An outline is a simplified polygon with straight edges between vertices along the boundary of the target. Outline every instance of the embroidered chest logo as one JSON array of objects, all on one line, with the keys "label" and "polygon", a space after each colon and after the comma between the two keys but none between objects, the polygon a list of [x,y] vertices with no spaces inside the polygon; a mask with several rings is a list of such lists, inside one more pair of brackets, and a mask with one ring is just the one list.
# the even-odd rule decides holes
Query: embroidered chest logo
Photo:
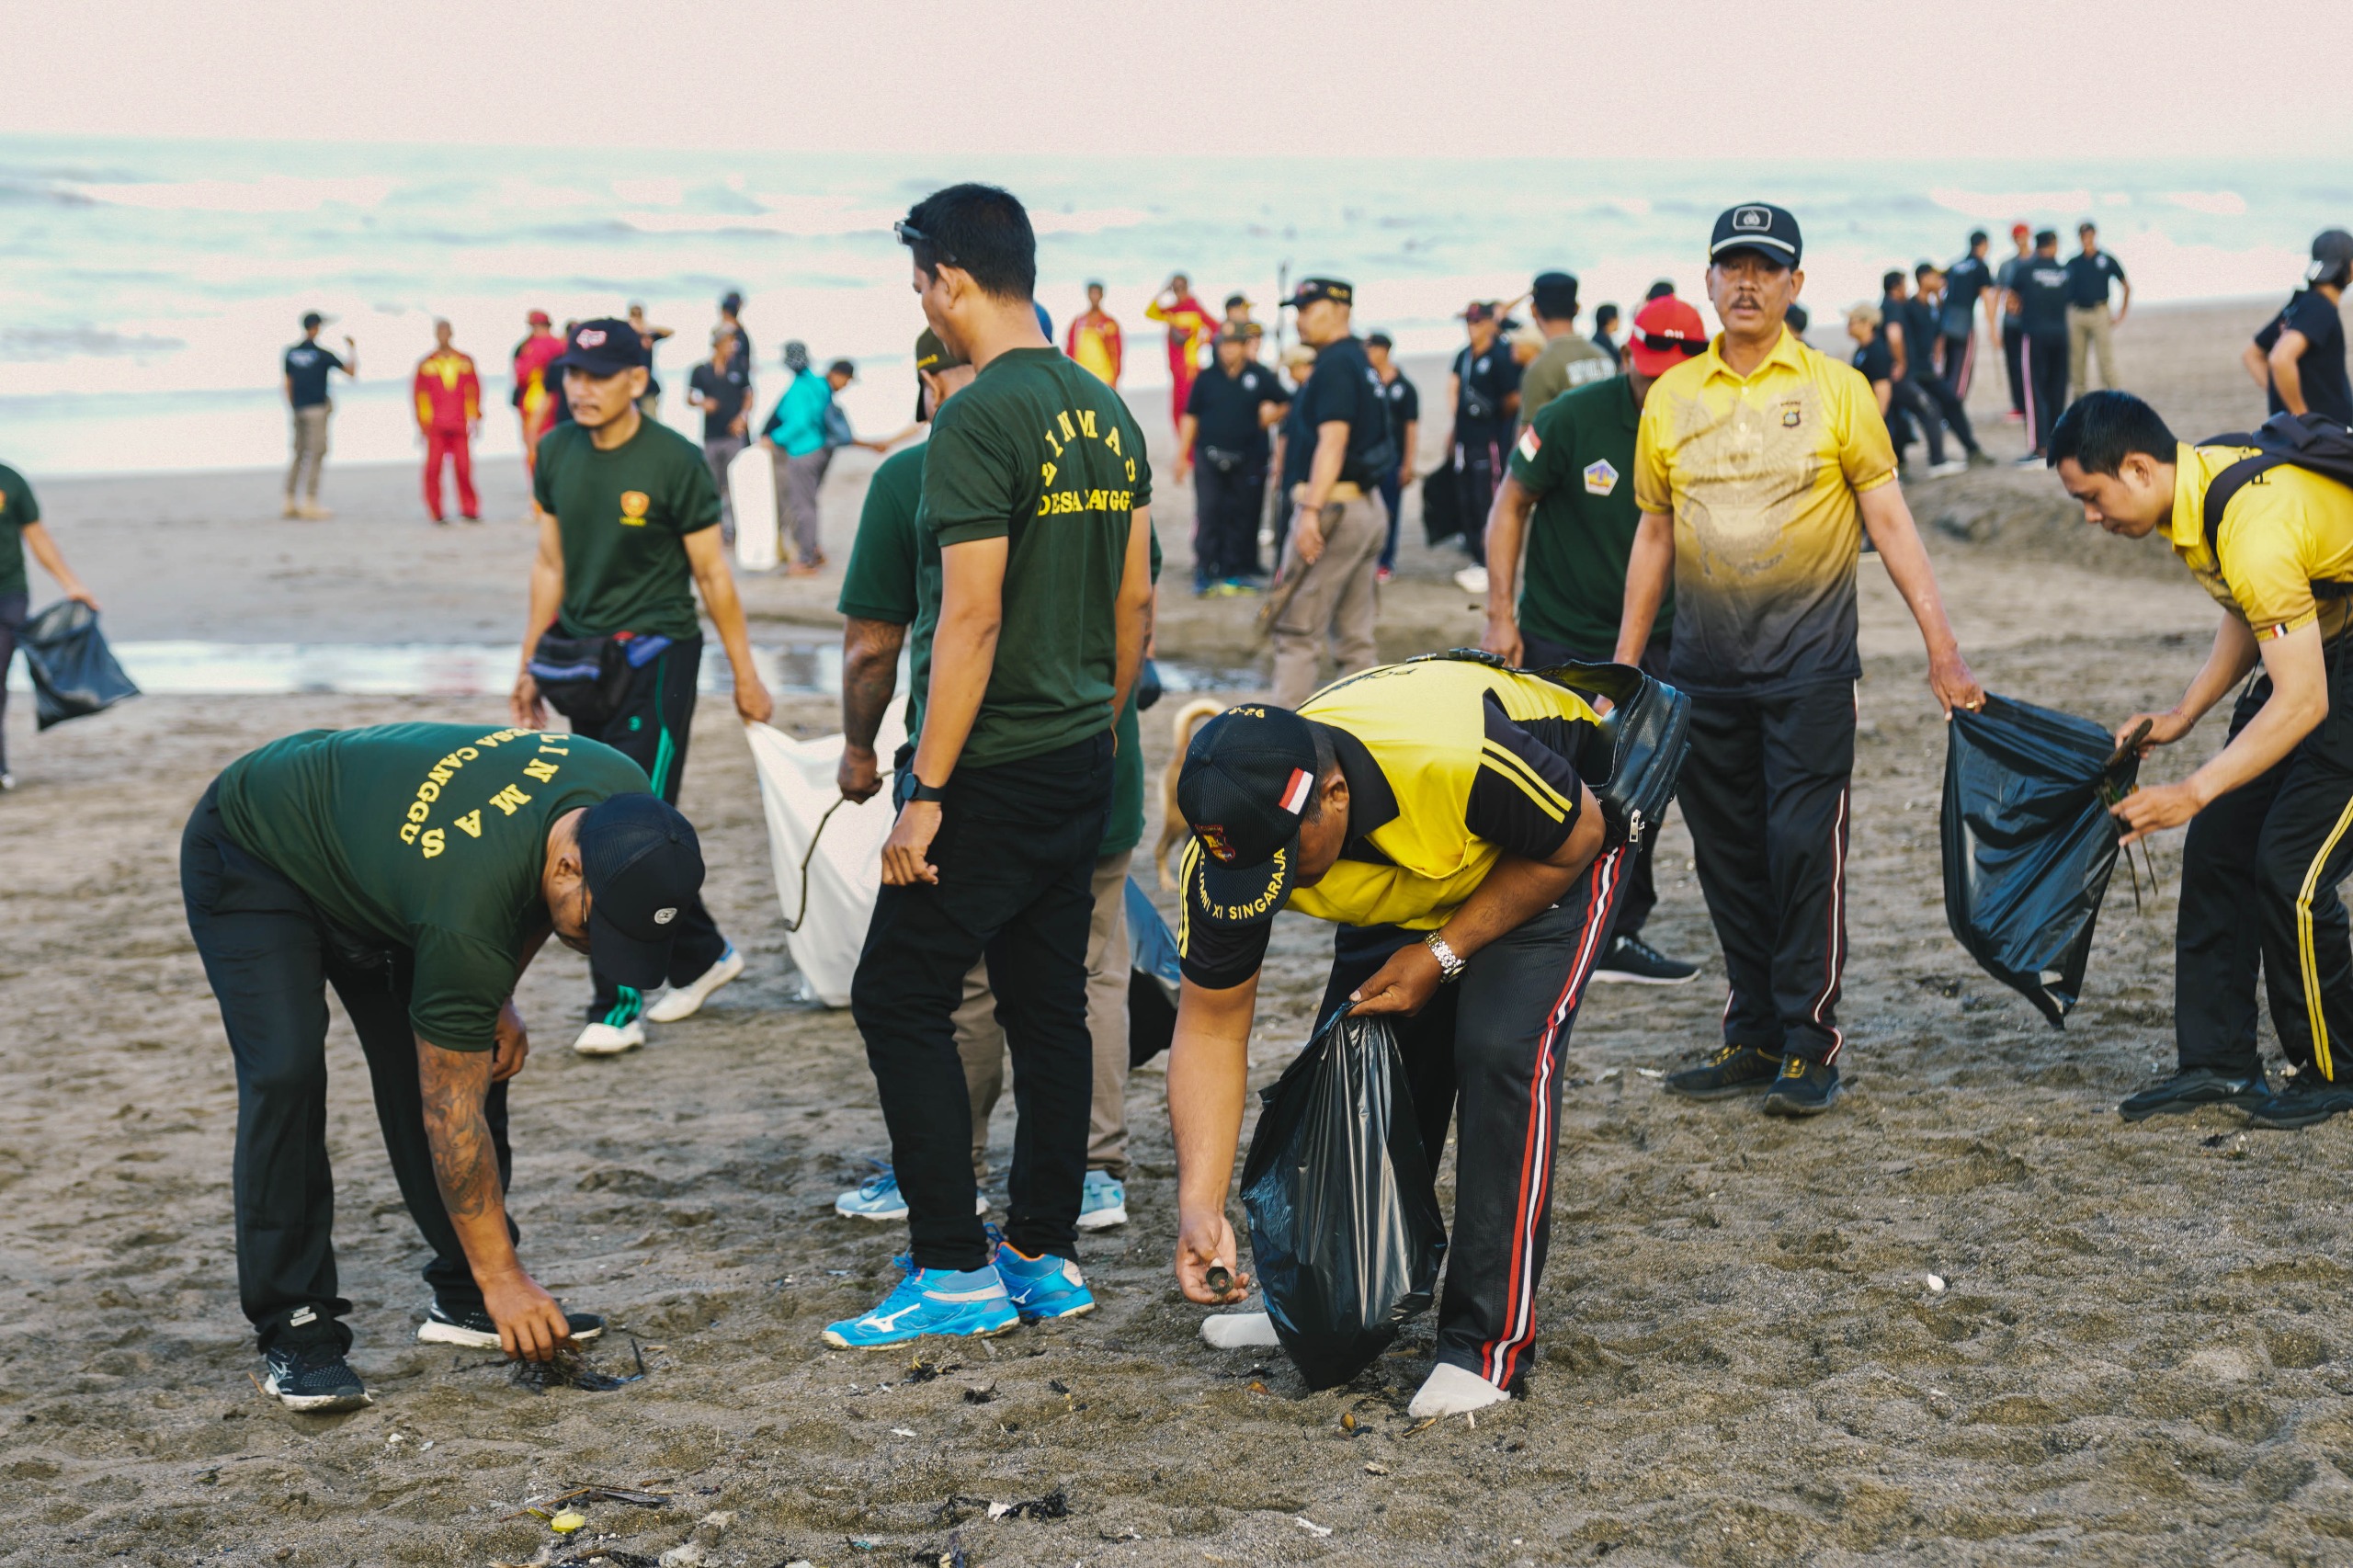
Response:
[{"label": "embroidered chest logo", "polygon": [[1620,479],[1620,473],[1608,460],[1599,460],[1584,469],[1583,479],[1586,490],[1593,495],[1608,495],[1613,492]]},{"label": "embroidered chest logo", "polygon": [[1796,428],[1802,424],[1803,416],[1802,405],[1795,401],[1784,404],[1780,411],[1780,423],[1784,428]]},{"label": "embroidered chest logo", "polygon": [[1232,863],[1235,854],[1227,836],[1225,829],[1220,824],[1199,824],[1193,830],[1211,856],[1222,863]]},{"label": "embroidered chest logo", "polygon": [[645,493],[632,490],[623,493],[620,498],[621,513],[620,522],[623,527],[643,527],[650,506],[650,498]]}]

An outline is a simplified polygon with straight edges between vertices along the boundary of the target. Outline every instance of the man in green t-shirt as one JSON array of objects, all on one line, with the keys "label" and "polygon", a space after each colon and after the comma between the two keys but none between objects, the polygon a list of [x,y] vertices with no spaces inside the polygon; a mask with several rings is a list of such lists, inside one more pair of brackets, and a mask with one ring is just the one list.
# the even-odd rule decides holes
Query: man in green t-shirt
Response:
[{"label": "man in green t-shirt", "polygon": [[[844,691],[845,749],[838,779],[845,798],[863,801],[880,790],[880,770],[873,742],[894,690],[902,642],[911,642],[907,744],[893,767],[904,767],[921,728],[921,699],[928,677],[933,624],[919,619],[926,589],[935,607],[939,598],[940,551],[917,520],[926,445],[917,445],[884,461],[870,481],[837,607],[845,617]],[[1126,1089],[1129,1070],[1128,988],[1131,971],[1125,892],[1130,859],[1143,830],[1143,777],[1136,699],[1131,693],[1117,722],[1113,797],[1108,824],[1096,860],[1086,961],[1088,1022],[1094,1069],[1087,1163],[1078,1229],[1104,1229],[1125,1223]],[[954,1027],[972,1110],[974,1181],[986,1179],[987,1122],[1002,1090],[1006,1044],[984,959],[966,974]],[[972,379],[973,371],[926,328],[915,347],[923,420]],[[907,1209],[893,1171],[886,1169],[837,1200],[836,1210],[847,1217],[887,1221],[906,1218]],[[1153,568],[1156,579],[1160,555],[1154,540]]]},{"label": "man in green t-shirt", "polygon": [[[1547,401],[1519,435],[1487,521],[1489,590],[1483,648],[1531,670],[1574,661],[1609,662],[1617,642],[1628,561],[1640,521],[1631,480],[1640,410],[1658,375],[1707,347],[1708,335],[1696,309],[1671,297],[1652,301],[1635,317],[1627,373],[1570,389]],[[1659,952],[1640,935],[1656,903],[1654,832],[1635,846],[1611,943],[1595,967],[1595,981],[1671,985],[1697,978],[1698,966]],[[1655,676],[1665,672],[1672,603],[1662,604],[1643,667]]]},{"label": "man in green t-shirt", "polygon": [[[843,1347],[897,1345],[926,1334],[990,1334],[1094,1307],[1074,1256],[1086,1165],[1093,1050],[1086,1024],[1086,954],[1093,875],[1107,832],[1113,789],[1114,723],[1139,676],[1150,604],[1150,472],[1141,431],[1117,392],[1051,346],[1035,310],[1036,242],[1025,210],[1005,190],[967,183],[933,193],[898,224],[927,322],[945,347],[975,368],[974,380],[937,412],[925,459],[917,524],[940,548],[938,587],[924,586],[918,618],[933,625],[919,739],[893,782],[901,812],[882,851],[882,881],[851,994],[891,1134],[893,1169],[907,1204],[914,1267],[875,1311],[828,1325],[825,1341]],[[972,1202],[970,1102],[951,1023],[966,973],[985,956],[1020,1088],[1010,1214],[995,1257]]]},{"label": "man in green t-shirt", "polygon": [[[722,548],[718,494],[703,455],[686,437],[642,415],[639,403],[650,376],[644,338],[630,323],[608,318],[574,326],[564,354],[552,362],[572,417],[540,437],[533,478],[540,537],[512,712],[517,725],[540,726],[551,702],[583,733],[623,752],[644,768],[657,795],[675,805],[681,787],[704,644],[689,583],[698,587],[732,665],[735,708],[745,721],[765,722],[774,706],[754,665],[744,616]],[[574,1051],[592,1055],[618,1054],[643,1043],[643,1020],[668,1023],[688,1017],[745,967],[698,897],[682,913],[667,993],[647,1006],[638,989],[592,968],[593,997]],[[539,658],[542,638],[552,631],[563,652]],[[601,674],[618,660],[626,676],[617,684]]]},{"label": "man in green t-shirt", "polygon": [[0,463],[0,793],[15,789],[15,780],[7,767],[6,725],[6,679],[21,630],[28,618],[29,584],[23,555],[28,548],[67,597],[97,608],[97,601],[74,574],[41,520],[38,503],[28,482],[12,467]]},{"label": "man in green t-shirt", "polygon": [[506,1081],[521,1069],[529,1043],[512,1000],[517,978],[551,934],[626,984],[652,984],[671,962],[673,940],[704,876],[699,842],[684,817],[649,793],[643,770],[610,747],[562,733],[417,723],[290,735],[238,759],[209,787],[183,833],[181,877],[187,916],[232,1046],[240,1094],[233,1187],[240,1297],[268,1365],[267,1392],[298,1411],[353,1408],[369,1398],[344,1358],[351,1342],[332,1247],[333,1192],[325,1135],[325,987],[335,989],[368,1062],[380,1124],[404,1203],[436,1256],[424,1272],[435,1297],[417,1338],[545,1360],[563,1343],[601,1334],[601,1318],[565,1312],[520,1267],[504,1197],[512,1167],[506,1140]]}]

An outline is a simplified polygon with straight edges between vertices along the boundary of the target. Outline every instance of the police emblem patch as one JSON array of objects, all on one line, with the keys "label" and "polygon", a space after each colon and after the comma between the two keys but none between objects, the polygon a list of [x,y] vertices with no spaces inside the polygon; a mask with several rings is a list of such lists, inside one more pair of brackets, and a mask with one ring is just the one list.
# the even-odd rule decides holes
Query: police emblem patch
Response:
[{"label": "police emblem patch", "polygon": [[1599,460],[1584,469],[1583,479],[1585,487],[1589,494],[1597,495],[1608,495],[1613,492],[1620,479],[1619,472],[1606,460]]}]

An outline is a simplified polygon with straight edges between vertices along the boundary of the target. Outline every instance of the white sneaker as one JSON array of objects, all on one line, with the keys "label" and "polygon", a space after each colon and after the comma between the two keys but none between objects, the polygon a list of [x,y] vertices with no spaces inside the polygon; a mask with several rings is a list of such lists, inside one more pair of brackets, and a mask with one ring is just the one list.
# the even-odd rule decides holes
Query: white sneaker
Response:
[{"label": "white sneaker", "polygon": [[1955,459],[1933,464],[1927,469],[1927,477],[1933,478],[1948,477],[1967,472],[1969,465],[1966,460]]},{"label": "white sneaker", "polygon": [[1206,1316],[1200,1323],[1200,1335],[1207,1344],[1221,1349],[1270,1347],[1280,1344],[1267,1312],[1222,1313]]},{"label": "white sneaker", "polygon": [[1422,1419],[1464,1414],[1505,1402],[1509,1398],[1507,1392],[1469,1370],[1443,1362],[1437,1364],[1411,1403],[1407,1412],[1412,1418]]},{"label": "white sneaker", "polygon": [[647,1021],[668,1024],[692,1017],[714,992],[744,973],[745,962],[732,944],[703,974],[684,987],[673,987],[645,1009],[643,1016]]},{"label": "white sneaker", "polygon": [[1457,586],[1464,592],[1473,594],[1484,594],[1489,591],[1490,580],[1487,569],[1482,565],[1472,564],[1458,570],[1452,576]]},{"label": "white sneaker", "polygon": [[590,1056],[608,1056],[620,1054],[644,1044],[644,1035],[642,1018],[633,1018],[625,1025],[615,1026],[599,1022],[588,1024],[573,1043],[576,1053]]},{"label": "white sneaker", "polygon": [[17,782],[12,773],[5,771],[0,771],[0,792],[13,791],[17,787]]}]

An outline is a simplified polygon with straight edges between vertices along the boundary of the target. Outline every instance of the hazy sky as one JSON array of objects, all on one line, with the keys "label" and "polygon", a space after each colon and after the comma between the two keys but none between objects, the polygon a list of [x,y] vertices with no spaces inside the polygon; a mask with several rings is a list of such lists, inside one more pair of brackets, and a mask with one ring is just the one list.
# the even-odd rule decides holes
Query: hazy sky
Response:
[{"label": "hazy sky", "polygon": [[1974,0],[1972,5],[1577,0],[1468,6],[1380,0],[1144,6],[995,0],[728,5],[588,0],[559,5],[490,0],[86,0],[11,7],[9,90],[0,97],[0,132],[915,152],[1316,153],[1802,158],[2293,156],[2300,148],[2336,153],[2353,141],[2353,95],[2329,89],[2313,65],[2345,56],[2347,7],[2287,0],[2233,13],[2190,0]]}]

